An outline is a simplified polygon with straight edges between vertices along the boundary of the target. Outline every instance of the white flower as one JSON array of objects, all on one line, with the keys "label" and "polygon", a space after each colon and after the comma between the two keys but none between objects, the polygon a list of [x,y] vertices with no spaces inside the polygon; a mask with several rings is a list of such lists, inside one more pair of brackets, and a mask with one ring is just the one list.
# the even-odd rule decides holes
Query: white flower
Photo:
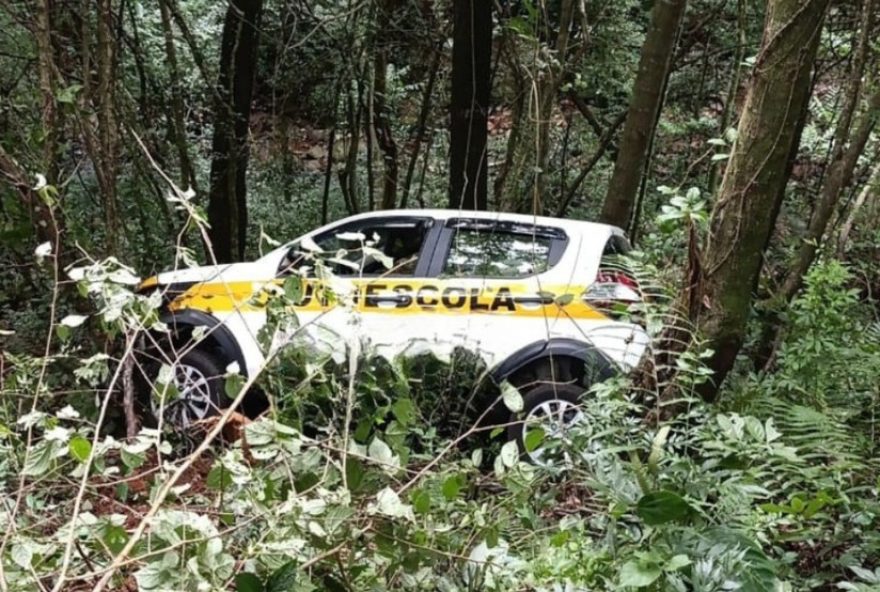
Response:
[{"label": "white flower", "polygon": [[39,173],[35,175],[37,183],[33,188],[34,191],[39,191],[43,189],[48,185],[46,177]]}]

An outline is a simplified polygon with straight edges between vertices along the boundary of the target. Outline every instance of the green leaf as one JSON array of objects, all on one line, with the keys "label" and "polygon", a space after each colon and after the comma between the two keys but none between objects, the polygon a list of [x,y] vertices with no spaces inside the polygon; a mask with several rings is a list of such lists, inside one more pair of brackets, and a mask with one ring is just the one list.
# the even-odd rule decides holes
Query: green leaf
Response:
[{"label": "green leaf", "polygon": [[71,104],[75,102],[77,95],[82,88],[82,84],[73,84],[69,86],[59,90],[56,93],[56,99],[59,103],[66,104]]},{"label": "green leaf", "polygon": [[290,560],[272,573],[268,579],[264,588],[265,592],[295,592],[296,578],[298,571],[298,565],[296,560]]},{"label": "green leaf", "polygon": [[136,469],[143,465],[145,461],[145,456],[141,453],[136,453],[130,452],[124,448],[120,452],[120,457],[127,468]]},{"label": "green leaf", "polygon": [[235,578],[235,588],[236,592],[264,592],[264,588],[262,582],[255,574],[248,572],[244,572],[236,575]]},{"label": "green leaf", "polygon": [[451,501],[457,498],[462,486],[459,475],[449,477],[445,480],[442,486],[442,492],[447,501]]},{"label": "green leaf", "polygon": [[33,552],[30,546],[26,543],[22,544],[14,544],[11,551],[11,556],[14,563],[24,569],[31,569],[33,557]]},{"label": "green leaf", "polygon": [[424,514],[428,513],[430,511],[431,503],[431,498],[429,493],[424,490],[416,490],[411,496],[411,500],[415,513]]},{"label": "green leaf", "polygon": [[239,394],[245,383],[244,377],[240,374],[231,374],[226,377],[224,388],[224,392],[229,399],[235,399]]},{"label": "green leaf", "polygon": [[571,531],[567,530],[563,530],[556,533],[550,538],[550,542],[551,546],[556,547],[560,547],[569,541],[571,535]]},{"label": "green leaf", "polygon": [[684,499],[676,493],[666,490],[662,490],[645,494],[637,503],[637,514],[646,524],[654,526],[684,520],[691,513],[692,509]]},{"label": "green leaf", "polygon": [[683,554],[678,554],[669,559],[664,568],[667,571],[675,571],[687,566],[692,563],[689,557]]},{"label": "green leaf", "polygon": [[123,526],[108,524],[103,530],[101,538],[104,544],[114,554],[119,553],[125,546],[128,543],[129,537],[128,533]]},{"label": "green leaf", "polygon": [[393,453],[391,449],[387,444],[377,437],[375,437],[368,446],[368,457],[383,465],[383,469],[393,468],[399,466],[400,462],[398,458]]},{"label": "green leaf", "polygon": [[517,443],[513,441],[507,441],[502,447],[500,454],[501,461],[505,467],[513,467],[517,462],[519,458],[519,451]]},{"label": "green leaf", "polygon": [[400,398],[391,407],[392,412],[399,423],[403,426],[410,426],[415,415],[415,409],[412,400],[408,398]]},{"label": "green leaf", "polygon": [[778,564],[766,556],[760,546],[751,537],[737,531],[723,527],[714,527],[704,531],[704,537],[708,545],[720,545],[732,551],[739,550],[744,553],[737,579],[741,582],[740,592],[773,592],[776,588],[776,577],[778,569]]},{"label": "green leaf", "polygon": [[501,389],[502,391],[502,397],[505,405],[511,412],[516,413],[523,410],[523,399],[518,389],[506,381],[502,385]]},{"label": "green leaf", "polygon": [[525,448],[527,452],[534,452],[541,444],[545,438],[545,431],[539,427],[529,429],[524,439]]},{"label": "green leaf", "polygon": [[71,456],[76,460],[81,463],[85,462],[88,458],[92,449],[91,442],[81,436],[75,436],[69,441],[68,448]]},{"label": "green leaf", "polygon": [[56,334],[61,342],[67,341],[70,335],[71,331],[69,327],[65,325],[59,324],[56,327]]},{"label": "green leaf", "polygon": [[22,471],[22,475],[37,477],[44,475],[51,468],[55,450],[53,441],[44,440],[39,443],[33,448],[28,456]]},{"label": "green leaf", "polygon": [[566,293],[568,294],[563,294],[559,296],[555,299],[555,303],[559,306],[562,307],[566,306],[572,302],[574,297],[573,293]]},{"label": "green leaf", "polygon": [[658,469],[658,464],[663,455],[663,448],[667,440],[670,429],[670,426],[664,426],[659,429],[652,442],[651,452],[648,458],[647,464],[651,471],[656,473]]},{"label": "green leaf", "polygon": [[284,284],[284,292],[287,299],[296,304],[301,302],[303,295],[303,286],[302,279],[298,276],[293,275],[285,279]]},{"label": "green leaf", "polygon": [[346,481],[349,491],[355,491],[359,488],[363,481],[364,473],[364,465],[359,459],[353,458],[348,458],[345,467]]},{"label": "green leaf", "polygon": [[623,565],[620,572],[620,586],[639,587],[645,587],[650,585],[659,578],[662,573],[661,569],[658,565],[632,560]]},{"label": "green leaf", "polygon": [[232,473],[224,467],[221,463],[219,463],[212,467],[207,476],[205,483],[208,488],[220,491],[224,491],[228,486],[232,484]]}]

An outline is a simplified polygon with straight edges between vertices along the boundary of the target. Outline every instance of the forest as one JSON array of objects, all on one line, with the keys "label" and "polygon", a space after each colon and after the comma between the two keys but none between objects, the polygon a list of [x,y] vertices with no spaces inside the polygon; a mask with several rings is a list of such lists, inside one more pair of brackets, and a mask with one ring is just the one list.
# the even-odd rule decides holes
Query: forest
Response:
[{"label": "forest", "polygon": [[[880,104],[880,0],[4,0],[0,2],[0,592],[108,590],[281,592],[395,590],[566,592],[608,590],[720,592],[880,591]],[[139,380],[144,335],[177,340],[166,314],[201,278],[147,290],[168,269],[184,274],[265,259],[304,234],[348,217],[403,210],[411,217],[446,209],[456,218],[522,215],[571,229],[587,220],[624,230],[633,249],[621,255],[638,302],[607,314],[640,327],[646,351],[631,371],[588,384],[576,400],[577,423],[548,448],[556,462],[537,462],[529,455],[547,434],[506,442],[507,427],[474,421],[468,406],[480,392],[515,418],[532,396],[513,378],[488,384],[486,362],[463,347],[444,353],[428,345],[412,355],[381,356],[368,335],[334,339],[326,352],[283,341],[303,327],[297,306],[342,307],[358,320],[363,304],[291,274],[257,303],[268,321],[254,338],[267,353],[257,371],[225,359],[211,380],[225,406],[184,428],[165,422]],[[171,362],[155,364],[148,379],[176,391]],[[368,235],[348,233],[331,244],[354,240],[393,272]],[[514,321],[474,341],[524,339]],[[540,294],[540,306],[572,311],[572,297]],[[342,269],[317,262],[318,275],[329,287]],[[254,413],[239,403],[258,391],[262,407]],[[502,244],[490,264],[509,255]]]}]

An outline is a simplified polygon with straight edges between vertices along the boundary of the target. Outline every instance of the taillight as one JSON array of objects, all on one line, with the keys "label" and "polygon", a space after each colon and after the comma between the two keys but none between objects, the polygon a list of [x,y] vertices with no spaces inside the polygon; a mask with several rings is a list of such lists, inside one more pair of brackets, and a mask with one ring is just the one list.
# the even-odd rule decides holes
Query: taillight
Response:
[{"label": "taillight", "polygon": [[588,304],[615,319],[619,319],[630,312],[630,305],[642,301],[638,285],[634,278],[622,271],[604,269],[599,271],[595,280],[588,288],[583,297]]}]

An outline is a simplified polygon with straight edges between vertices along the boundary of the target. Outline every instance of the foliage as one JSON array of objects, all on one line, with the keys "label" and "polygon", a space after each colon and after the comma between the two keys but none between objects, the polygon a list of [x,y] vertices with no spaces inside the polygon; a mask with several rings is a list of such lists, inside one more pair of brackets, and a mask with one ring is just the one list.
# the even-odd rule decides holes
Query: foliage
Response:
[{"label": "foliage", "polygon": [[[855,299],[846,270],[832,261],[812,271],[804,296],[795,302],[775,375],[753,377],[729,406],[709,406],[689,396],[685,412],[660,422],[648,412],[657,400],[619,380],[596,386],[582,407],[589,419],[560,445],[564,464],[538,467],[521,462],[515,449],[493,438],[465,438],[442,419],[454,416],[442,401],[461,401],[470,391],[461,378],[480,374],[463,353],[446,362],[431,356],[388,361],[370,354],[368,343],[335,357],[293,347],[281,349],[260,380],[274,404],[268,416],[244,425],[240,439],[194,457],[183,452],[176,435],[145,429],[128,443],[102,430],[93,410],[58,404],[71,396],[47,399],[50,385],[40,385],[44,358],[16,356],[3,394],[43,392],[32,412],[15,417],[7,405],[0,440],[0,475],[13,513],[6,513],[2,568],[10,590],[26,590],[63,570],[69,582],[93,582],[108,572],[117,588],[132,577],[139,590],[237,589],[248,590],[390,589],[493,590],[663,589],[684,591],[812,589],[833,584],[856,591],[872,585],[880,546],[873,414],[864,405],[878,394],[868,379],[879,358],[876,343],[852,330]],[[131,272],[112,259],[68,271],[97,304],[95,316],[103,331],[120,332],[155,324],[156,299],[131,293]],[[804,366],[793,352],[830,359],[858,355],[867,369],[846,382],[834,368]],[[108,379],[107,358],[71,353],[77,360],[76,382],[87,388]],[[697,354],[681,357],[678,389],[684,394],[705,379]],[[670,311],[656,298],[640,313],[659,336]],[[295,280],[281,294],[267,340],[285,328],[285,299],[298,297]],[[85,329],[84,318],[70,316],[59,323],[62,347]],[[129,543],[134,561],[116,569],[111,559]],[[132,528],[150,511],[142,536]],[[183,469],[165,497],[156,496]],[[459,411],[465,431],[468,425],[466,409]],[[242,386],[230,381],[232,395]]]},{"label": "foliage", "polygon": [[[323,348],[279,347],[301,328],[285,309],[302,295],[294,277],[272,301],[264,338],[274,354],[255,383],[270,401],[269,411],[255,422],[227,421],[236,431],[194,455],[216,424],[195,435],[148,428],[126,437],[122,398],[134,335],[167,330],[157,319],[161,296],[134,293],[135,276],[211,258],[203,243],[221,32],[228,5],[201,0],[86,4],[0,2],[0,547],[0,588],[12,591],[64,589],[289,591],[294,590],[651,590],[696,591],[879,590],[880,520],[877,419],[880,367],[877,191],[859,207],[852,205],[877,163],[878,136],[870,131],[798,298],[783,306],[773,298],[804,238],[830,168],[861,25],[860,2],[836,3],[826,16],[800,145],[787,160],[791,180],[764,255],[750,342],[715,406],[695,396],[708,377],[704,347],[678,307],[694,247],[712,245],[709,223],[729,157],[736,147],[736,122],[763,34],[765,3],[691,0],[677,44],[646,162],[633,234],[641,251],[625,261],[647,303],[617,313],[640,319],[650,332],[652,354],[632,379],[597,384],[582,407],[589,421],[563,442],[547,443],[556,467],[527,465],[501,432],[474,426],[472,403],[498,399],[511,410],[523,403],[518,390],[474,384],[487,368],[471,351],[428,352],[392,360],[376,356],[368,340],[340,345],[329,335]],[[377,208],[388,162],[398,166],[395,206],[430,207],[448,202],[449,2],[264,1],[249,137],[247,256],[254,256],[329,220]],[[591,220],[600,212],[647,27],[651,3],[632,0],[578,1],[567,56],[557,51],[563,2],[496,2],[488,157],[491,206]],[[875,17],[854,121],[873,113],[865,98],[877,90]],[[543,176],[542,194],[523,199],[498,183],[503,171],[513,180]],[[833,258],[835,227],[852,213],[856,226]],[[251,385],[232,373],[224,390],[233,399]],[[115,145],[110,163],[97,140]],[[110,80],[99,64],[109,50]],[[172,9],[167,30],[160,6]]]}]

